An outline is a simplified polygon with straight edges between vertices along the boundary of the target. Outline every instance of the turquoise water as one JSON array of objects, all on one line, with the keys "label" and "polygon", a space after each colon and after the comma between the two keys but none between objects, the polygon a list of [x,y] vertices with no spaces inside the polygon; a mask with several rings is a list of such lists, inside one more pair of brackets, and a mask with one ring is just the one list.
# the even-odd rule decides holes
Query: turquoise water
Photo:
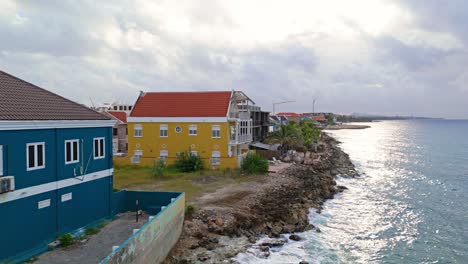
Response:
[{"label": "turquoise water", "polygon": [[302,259],[312,263],[468,263],[468,121],[415,120],[413,121],[390,121],[371,123],[372,128],[364,130],[343,130],[331,132],[334,137],[343,142],[341,146],[350,156],[357,169],[363,175],[357,179],[339,178],[338,183],[346,186],[350,189],[324,204],[323,214],[310,213],[311,222],[321,229],[321,233],[310,231],[301,234],[306,241],[288,243],[284,247],[277,249],[267,259],[256,257],[254,252],[240,255],[235,259],[242,263],[299,263]]}]

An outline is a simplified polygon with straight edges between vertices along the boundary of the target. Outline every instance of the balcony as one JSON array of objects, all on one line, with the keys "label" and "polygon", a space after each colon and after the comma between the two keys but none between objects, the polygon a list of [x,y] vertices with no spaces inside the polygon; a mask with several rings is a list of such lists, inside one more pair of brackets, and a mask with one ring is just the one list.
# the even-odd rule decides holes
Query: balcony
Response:
[{"label": "balcony", "polygon": [[250,118],[250,113],[248,112],[242,111],[240,112],[233,112],[229,113],[229,118],[232,119],[249,120]]},{"label": "balcony", "polygon": [[236,134],[232,134],[230,138],[230,140],[229,144],[233,145],[249,143],[252,142],[253,139],[252,134],[240,135]]}]

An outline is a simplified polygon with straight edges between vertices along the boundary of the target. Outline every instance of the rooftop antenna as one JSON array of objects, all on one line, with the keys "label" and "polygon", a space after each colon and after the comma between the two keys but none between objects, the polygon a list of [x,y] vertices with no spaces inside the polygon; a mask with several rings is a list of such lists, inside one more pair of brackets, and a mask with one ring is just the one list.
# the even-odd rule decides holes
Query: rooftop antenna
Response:
[{"label": "rooftop antenna", "polygon": [[90,95],[89,98],[91,102],[92,108],[96,110],[96,108],[92,99]]}]

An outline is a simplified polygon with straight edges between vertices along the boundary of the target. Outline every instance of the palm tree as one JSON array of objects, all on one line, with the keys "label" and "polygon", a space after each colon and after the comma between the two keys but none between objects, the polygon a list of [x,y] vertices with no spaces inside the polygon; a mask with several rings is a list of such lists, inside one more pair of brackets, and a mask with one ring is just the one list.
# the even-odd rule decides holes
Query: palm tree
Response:
[{"label": "palm tree", "polygon": [[278,130],[271,133],[267,140],[268,143],[276,144],[280,144],[283,151],[286,151],[290,149],[301,142],[301,137],[299,129],[298,129],[296,124],[292,122],[291,122],[286,125],[280,125],[282,126]]}]

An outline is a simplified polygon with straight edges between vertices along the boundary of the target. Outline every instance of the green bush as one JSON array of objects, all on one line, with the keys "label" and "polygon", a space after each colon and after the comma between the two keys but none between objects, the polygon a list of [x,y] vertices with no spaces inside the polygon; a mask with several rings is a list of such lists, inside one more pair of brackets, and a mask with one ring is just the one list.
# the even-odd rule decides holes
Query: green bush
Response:
[{"label": "green bush", "polygon": [[100,229],[98,228],[86,228],[84,233],[85,233],[86,236],[89,236],[94,235],[98,233],[99,233]]},{"label": "green bush", "polygon": [[203,170],[203,164],[202,160],[199,155],[195,155],[190,153],[190,152],[185,151],[187,152],[182,152],[177,159],[174,164],[178,171],[183,172],[190,172],[199,171]]},{"label": "green bush", "polygon": [[243,160],[241,165],[241,169],[243,173],[252,174],[263,174],[268,172],[268,166],[269,168],[268,160],[259,155],[255,153],[249,153]]},{"label": "green bush", "polygon": [[66,234],[61,235],[58,239],[60,241],[60,245],[63,247],[67,247],[73,244],[74,243],[74,239],[72,235],[68,233]]},{"label": "green bush", "polygon": [[152,169],[152,175],[155,177],[162,177],[164,174],[164,172],[167,167],[164,160],[162,159],[158,159],[160,160],[155,161],[155,163]]},{"label": "green bush", "polygon": [[191,205],[187,205],[186,209],[186,213],[189,214],[190,214],[194,213],[196,208],[194,207],[196,206],[189,204]]}]

